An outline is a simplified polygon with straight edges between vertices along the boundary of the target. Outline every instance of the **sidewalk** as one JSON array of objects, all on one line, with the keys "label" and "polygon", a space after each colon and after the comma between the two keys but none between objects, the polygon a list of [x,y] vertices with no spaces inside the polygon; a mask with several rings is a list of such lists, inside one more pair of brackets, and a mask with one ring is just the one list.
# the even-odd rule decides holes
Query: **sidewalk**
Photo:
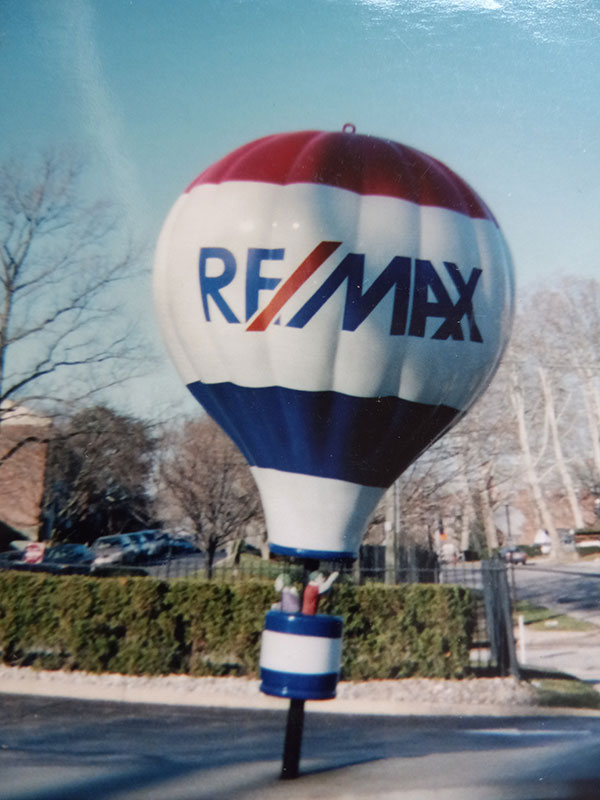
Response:
[{"label": "sidewalk", "polygon": [[[600,628],[596,631],[537,631],[526,628],[524,642],[518,644],[518,657],[523,666],[566,673],[590,684],[600,691]],[[518,638],[518,629],[514,634]]]}]

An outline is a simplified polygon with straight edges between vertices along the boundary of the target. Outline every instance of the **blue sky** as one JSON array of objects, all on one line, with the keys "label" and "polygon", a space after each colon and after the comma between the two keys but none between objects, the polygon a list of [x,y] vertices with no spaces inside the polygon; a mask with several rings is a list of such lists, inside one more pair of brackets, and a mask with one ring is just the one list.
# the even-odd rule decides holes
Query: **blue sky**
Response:
[{"label": "blue sky", "polygon": [[[544,283],[561,274],[597,275],[600,264],[600,4],[595,0],[189,0],[0,0],[0,97],[4,122],[0,146],[0,158],[67,142],[84,149],[95,166],[89,192],[113,197],[133,231],[152,248],[164,217],[182,189],[205,167],[244,142],[270,133],[311,128],[337,130],[350,121],[362,132],[387,137],[422,149],[453,167],[481,194],[496,215],[510,244],[520,287]],[[152,317],[150,279],[146,275],[128,300],[132,315],[140,316],[143,334],[161,359],[162,369],[135,385],[133,405],[146,413],[168,396],[187,410],[192,407],[164,355]]]}]

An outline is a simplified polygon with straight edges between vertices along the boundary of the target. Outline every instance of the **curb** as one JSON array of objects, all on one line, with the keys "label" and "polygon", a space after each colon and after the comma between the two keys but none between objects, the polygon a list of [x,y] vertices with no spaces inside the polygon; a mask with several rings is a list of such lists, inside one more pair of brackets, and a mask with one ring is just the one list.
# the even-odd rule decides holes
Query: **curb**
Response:
[{"label": "curb", "polygon": [[[233,708],[243,710],[287,711],[289,700],[265,695],[259,692],[260,681],[240,678],[193,678],[185,676],[146,677],[142,676],[100,675],[90,673],[36,670],[28,667],[0,667],[0,693],[64,699],[214,708]],[[600,716],[600,711],[589,709],[539,706],[532,695],[531,703],[464,703],[397,700],[393,698],[369,697],[343,697],[347,690],[352,691],[352,685],[341,682],[339,686],[341,696],[328,701],[306,701],[306,711],[314,713],[353,714],[384,716]]]}]

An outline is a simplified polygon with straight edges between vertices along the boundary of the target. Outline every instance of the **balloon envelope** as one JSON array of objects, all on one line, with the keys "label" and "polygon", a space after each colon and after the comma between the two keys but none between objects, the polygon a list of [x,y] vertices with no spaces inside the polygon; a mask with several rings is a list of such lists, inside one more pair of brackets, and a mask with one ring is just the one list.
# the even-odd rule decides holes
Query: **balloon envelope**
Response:
[{"label": "balloon envelope", "polygon": [[248,460],[261,493],[272,552],[324,558],[354,558],[369,518],[383,492],[407,466],[464,414],[489,383],[504,350],[512,322],[514,294],[511,258],[501,230],[487,206],[461,178],[431,156],[394,142],[359,134],[308,131],[270,136],[245,145],[204,171],[179,198],[162,228],[155,259],[155,298],[159,321],[173,360],[191,392],[232,438]]}]

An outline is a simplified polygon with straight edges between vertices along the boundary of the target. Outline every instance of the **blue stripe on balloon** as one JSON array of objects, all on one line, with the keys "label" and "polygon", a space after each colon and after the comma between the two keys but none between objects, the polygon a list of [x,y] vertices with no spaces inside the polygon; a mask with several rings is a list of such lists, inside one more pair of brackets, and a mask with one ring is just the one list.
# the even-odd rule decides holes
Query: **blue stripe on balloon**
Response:
[{"label": "blue stripe on balloon", "polygon": [[310,675],[277,671],[261,668],[260,672],[261,680],[260,691],[266,694],[289,698],[309,700],[330,699],[335,697],[338,678],[338,673],[327,673]]},{"label": "blue stripe on balloon", "polygon": [[287,547],[270,542],[269,549],[272,554],[305,559],[311,559],[336,561],[337,560],[352,561],[356,559],[357,555],[355,551],[334,551],[299,548],[300,547]]},{"label": "blue stripe on balloon", "polygon": [[342,480],[368,486],[387,487],[436,439],[447,429],[461,412],[444,405],[434,406],[412,402],[390,396],[375,398],[356,397],[331,391],[303,391],[274,386],[264,387],[244,387],[228,382],[211,384],[198,381],[188,384],[190,391],[237,445],[251,466]]},{"label": "blue stripe on balloon", "polygon": [[266,613],[265,624],[265,630],[281,633],[304,636],[312,636],[333,639],[338,639],[342,637],[343,621],[341,617],[322,614],[313,615],[301,614],[293,614],[272,610]]}]

